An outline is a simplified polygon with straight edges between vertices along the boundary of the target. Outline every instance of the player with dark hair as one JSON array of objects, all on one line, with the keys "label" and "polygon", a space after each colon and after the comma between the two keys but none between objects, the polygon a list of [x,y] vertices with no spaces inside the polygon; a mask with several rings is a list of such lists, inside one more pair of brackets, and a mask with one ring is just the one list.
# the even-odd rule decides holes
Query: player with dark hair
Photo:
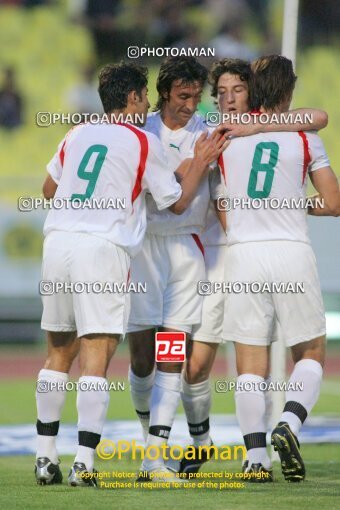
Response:
[{"label": "player with dark hair", "polygon": [[[146,281],[147,293],[143,295],[134,294],[131,299],[131,311],[128,330],[131,359],[129,378],[132,397],[137,414],[141,422],[147,446],[159,446],[167,442],[177,409],[180,397],[182,363],[166,362],[158,363],[155,371],[155,329],[160,328],[165,331],[180,331],[190,335],[193,326],[201,321],[202,296],[197,295],[197,282],[205,277],[205,267],[203,250],[199,236],[204,227],[211,194],[208,176],[200,186],[192,203],[179,221],[175,215],[157,211],[153,199],[148,200],[147,232],[142,250],[131,264],[131,281]],[[174,170],[181,163],[185,166],[192,155],[192,149],[198,137],[207,130],[202,118],[195,114],[208,73],[206,69],[192,57],[172,57],[162,61],[157,82],[159,110],[149,115],[145,128],[160,138],[170,166]],[[141,470],[165,477],[169,475],[162,459],[152,461],[145,459]]]},{"label": "player with dark hair", "polygon": [[[182,381],[182,402],[186,413],[189,429],[194,446],[210,445],[210,431],[209,414],[211,406],[211,394],[209,377],[215,358],[218,346],[222,343],[222,331],[224,312],[224,294],[221,292],[203,296],[202,323],[193,326],[192,336],[193,344],[189,354]],[[219,111],[224,114],[243,114],[250,111],[251,105],[251,96],[252,72],[250,63],[242,60],[225,58],[213,64],[209,74],[209,82],[211,86],[211,94],[217,100]],[[205,252],[206,280],[212,282],[224,282],[224,262],[226,254],[227,244],[225,232],[217,219],[216,210],[220,219],[225,222],[225,214],[218,210],[217,201],[210,203],[205,230],[201,237]],[[196,472],[207,458],[203,453],[200,458],[190,459],[183,458],[178,470],[183,473]],[[228,131],[242,129],[243,135],[249,135],[255,129],[271,130],[271,125],[238,126],[233,124],[224,124]],[[317,110],[312,110],[314,117],[313,129],[321,129],[327,123],[327,116],[324,112]],[[214,175],[215,191],[216,196],[224,195],[218,170],[218,176]],[[270,395],[266,391],[266,423],[270,422],[271,402]],[[310,129],[310,124],[293,123],[287,125],[292,130]],[[286,124],[276,124],[278,130],[288,129]],[[292,117],[299,114],[304,110],[297,110]],[[266,381],[270,381],[269,366]]]},{"label": "player with dark hair", "polygon": [[204,66],[200,64],[192,57],[171,57],[163,62],[160,68],[157,80],[156,86],[158,94],[158,99],[154,111],[159,111],[163,109],[169,101],[171,91],[173,94],[173,88],[174,82],[180,81],[181,86],[188,85],[195,82],[203,88],[204,85],[207,79],[208,71]]},{"label": "player with dark hair", "polygon": [[[257,282],[270,285],[279,282],[285,284],[301,282],[305,292],[276,293],[266,292],[256,293],[246,292],[225,294],[223,336],[226,341],[234,341],[238,375],[235,396],[237,416],[247,449],[249,461],[245,471],[255,475],[264,474],[257,481],[273,481],[271,464],[266,449],[265,398],[263,384],[268,368],[273,326],[278,321],[282,339],[291,350],[295,365],[289,380],[285,406],[279,423],[272,433],[272,443],[280,455],[282,471],[286,480],[297,483],[305,478],[305,468],[299,449],[298,434],[303,423],[318,399],[322,377],[325,349],[325,317],[315,259],[308,235],[305,209],[301,207],[264,208],[236,207],[227,212],[227,248],[225,260],[225,280],[229,282]],[[340,199],[339,184],[331,168],[321,140],[315,132],[298,132],[282,133],[273,131],[247,137],[233,138],[219,161],[226,196],[231,202],[235,199],[254,199],[305,200],[308,175],[324,202],[325,208],[315,207],[313,214],[338,216],[340,212]],[[291,61],[281,56],[261,57],[252,63],[254,94],[261,112],[272,114],[287,112],[291,101],[296,79]],[[302,383],[303,389],[294,383]]]},{"label": "player with dark hair", "polygon": [[[124,199],[125,208],[66,207],[50,210],[44,226],[45,235],[42,272],[42,280],[50,283],[63,282],[66,287],[61,291],[42,296],[43,302],[42,329],[47,331],[48,355],[43,369],[39,372],[36,396],[38,417],[37,424],[38,444],[35,469],[37,482],[41,484],[61,483],[62,476],[58,463],[56,443],[61,413],[66,395],[65,386],[72,363],[79,350],[81,374],[77,396],[78,426],[78,450],[67,481],[73,486],[95,485],[95,477],[86,476],[93,471],[95,448],[99,443],[109,401],[106,373],[121,336],[125,333],[129,307],[129,294],[123,288],[129,278],[130,257],[136,256],[142,245],[146,226],[146,212],[145,195],[151,193],[158,210],[170,210],[175,217],[186,210],[207,173],[207,167],[222,149],[224,140],[217,132],[208,138],[203,134],[197,141],[180,185],[176,180],[173,170],[169,169],[159,140],[155,135],[141,130],[128,123],[104,122],[100,124],[82,124],[71,130],[60,144],[57,152],[47,167],[48,173],[43,189],[45,198],[55,197],[66,202],[79,201],[85,203],[92,200]],[[105,66],[99,77],[99,90],[105,113],[113,118],[118,115],[125,119],[138,115],[146,116],[149,107],[146,70],[130,64],[121,64]],[[78,282],[96,283],[116,282],[123,287],[122,292],[72,292],[72,286]]]},{"label": "player with dark hair", "polygon": [[[141,422],[147,446],[160,445],[167,441],[174,419],[182,385],[182,398],[194,446],[211,445],[209,419],[211,397],[209,376],[218,345],[222,338],[223,300],[216,304],[197,293],[197,281],[206,279],[206,270],[214,272],[223,281],[223,248],[225,244],[225,237],[211,202],[216,201],[217,197],[219,172],[215,171],[202,183],[192,204],[181,218],[157,211],[152,200],[148,201],[148,220],[147,233],[142,251],[133,261],[130,275],[134,281],[146,281],[148,294],[132,296],[132,304],[128,330],[131,356],[129,376],[132,397],[136,412]],[[145,129],[155,133],[161,140],[172,169],[189,157],[195,140],[206,128],[202,118],[195,114],[207,73],[203,67],[191,57],[165,59],[161,66],[157,83],[160,110],[149,116]],[[235,111],[242,113],[248,111],[248,83],[234,73],[240,69],[246,78],[250,73],[249,63],[226,59],[218,64],[224,71],[219,78],[227,80],[219,82],[222,112]],[[182,363],[159,363],[155,372],[155,347],[154,334],[157,327],[172,331],[184,331],[196,341],[189,343],[187,364],[181,381]],[[160,472],[166,468],[160,459],[154,462],[144,461],[142,471]],[[192,463],[182,460],[180,471],[198,470],[200,464],[196,458]],[[204,257],[201,252],[202,244],[200,237],[206,227],[209,206],[208,228],[205,236],[208,249]],[[201,317],[202,303],[208,303]]]}]

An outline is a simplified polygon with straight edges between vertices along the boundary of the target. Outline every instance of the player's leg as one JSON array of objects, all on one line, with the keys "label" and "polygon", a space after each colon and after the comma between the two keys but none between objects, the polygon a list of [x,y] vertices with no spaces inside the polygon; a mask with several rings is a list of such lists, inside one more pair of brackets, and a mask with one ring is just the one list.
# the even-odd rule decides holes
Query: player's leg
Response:
[{"label": "player's leg", "polygon": [[271,471],[271,464],[266,447],[266,434],[267,430],[266,415],[266,406],[264,385],[266,376],[268,372],[269,354],[269,347],[265,346],[253,346],[235,342],[236,360],[238,377],[235,395],[236,413],[247,451],[248,463],[249,461],[248,470],[253,466],[262,465],[266,471]]},{"label": "player's leg", "polygon": [[[59,427],[60,418],[66,395],[65,385],[68,380],[68,373],[74,359],[78,352],[79,342],[76,338],[76,326],[72,301],[72,295],[64,292],[57,292],[42,296],[43,310],[41,325],[42,329],[47,331],[48,345],[48,355],[43,369],[39,372],[37,385],[36,400],[38,416],[37,425],[37,459],[35,467],[36,479],[39,484],[60,482],[62,477],[58,464],[58,456],[55,442]],[[57,281],[69,282],[69,257],[72,246],[72,237],[63,232],[54,232],[45,237],[42,270],[42,280],[53,284]]]},{"label": "player's leg", "polygon": [[303,292],[279,293],[273,296],[276,311],[280,324],[282,337],[288,347],[291,347],[295,367],[289,380],[285,406],[279,423],[272,433],[272,442],[280,455],[282,471],[286,481],[299,482],[305,478],[305,466],[299,450],[298,434],[303,423],[318,399],[322,378],[326,342],[325,337],[326,330],[324,310],[315,257],[310,246],[304,243],[279,242],[273,257],[277,264],[276,277],[281,282],[299,282],[304,284]]},{"label": "player's leg", "polygon": [[[129,309],[129,295],[123,291],[113,293],[92,291],[73,294],[73,303],[78,334],[81,343],[80,352],[80,361],[81,375],[78,385],[77,403],[78,419],[78,445],[77,454],[68,479],[70,485],[95,485],[95,478],[81,478],[81,473],[88,472],[92,474],[95,450],[100,440],[109,402],[108,384],[106,378],[106,374],[109,363],[116,349],[121,335],[125,334]],[[103,282],[116,282],[122,289],[127,282],[130,261],[129,256],[119,247],[104,239],[84,234],[77,234],[75,238],[76,247],[72,261],[71,273],[72,281]]]},{"label": "player's leg", "polygon": [[128,327],[128,335],[130,354],[129,383],[134,408],[142,426],[145,442],[148,434],[150,415],[150,404],[151,392],[155,375],[155,328],[162,323],[163,311],[163,294],[167,276],[166,259],[162,254],[163,241],[162,236],[150,235],[146,234],[142,249],[135,258],[131,259],[131,283],[146,282],[146,294],[131,294],[131,309]]},{"label": "player's leg", "polygon": [[[230,292],[225,294],[223,336],[225,340],[234,342],[238,377],[236,383],[235,399],[236,413],[247,451],[248,463],[243,468],[249,473],[262,473],[261,477],[249,478],[253,482],[269,482],[273,480],[270,461],[266,447],[266,434],[267,430],[265,392],[265,380],[268,375],[269,367],[269,348],[275,314],[273,302],[270,294],[247,292],[245,287],[242,292]],[[245,243],[231,246],[227,249],[225,261],[225,282],[264,282],[268,280],[265,257],[266,255],[259,243]]]},{"label": "player's leg", "polygon": [[77,397],[78,425],[78,446],[75,460],[69,475],[69,484],[74,486],[79,485],[95,485],[95,480],[87,479],[81,480],[81,473],[93,473],[95,449],[100,441],[109,403],[109,394],[106,377],[107,370],[111,359],[119,342],[119,335],[95,334],[83,336],[81,339],[80,356],[80,363],[81,375],[78,388]]},{"label": "player's leg", "polygon": [[[146,442],[146,448],[155,447],[161,449],[168,441],[180,400],[181,375],[183,363],[171,363],[164,362],[157,363],[157,367],[151,394],[150,409],[150,424],[149,431]],[[166,470],[163,457],[160,455],[157,459],[153,460],[149,459],[144,459],[141,470],[160,474]],[[174,329],[162,328],[162,331],[174,331]]]},{"label": "player's leg", "polygon": [[[188,351],[187,363],[183,373],[181,398],[187,419],[189,431],[194,446],[211,445],[209,416],[211,405],[210,373],[216,356],[217,349],[222,340],[223,313],[224,307],[224,296],[221,291],[203,296],[202,316],[201,323],[193,326],[192,339],[192,344]],[[206,272],[205,280],[212,282],[222,282],[224,278],[224,262],[226,246],[222,245],[206,246],[204,256]],[[188,460],[184,457],[180,462],[180,472],[197,472],[202,464],[209,458],[200,453],[197,459]]]},{"label": "player's leg", "polygon": [[150,403],[151,395],[155,374],[155,329],[147,329],[149,330],[136,331],[128,333],[128,337],[130,353],[130,364],[128,377],[129,379],[131,395],[134,407],[143,429],[144,440],[146,441],[149,432],[150,412]]},{"label": "player's leg", "polygon": [[187,420],[190,435],[192,439],[192,443],[197,449],[197,455],[193,459],[188,459],[184,456],[181,460],[178,470],[182,473],[190,473],[197,472],[204,463],[209,460],[208,453],[197,447],[204,446],[211,446],[212,442],[210,435],[210,419],[211,399],[210,374],[216,355],[217,349],[219,344],[195,341],[191,341],[190,347],[188,350],[188,358],[182,374],[182,386],[181,397]]},{"label": "player's leg", "polygon": [[192,345],[189,350],[189,354],[183,374],[183,379],[182,383],[183,387],[182,396],[182,400],[188,421],[189,431],[195,446],[211,445],[210,435],[209,416],[211,405],[211,394],[209,377],[216,355],[219,344],[206,342],[192,341]]},{"label": "player's leg", "polygon": [[291,348],[293,358],[295,365],[288,383],[288,388],[285,398],[286,402],[279,422],[272,432],[272,443],[274,447],[279,453],[281,460],[282,471],[286,480],[294,482],[298,482],[304,479],[305,475],[305,467],[299,450],[300,446],[297,438],[302,426],[318,399],[322,380],[326,341],[325,336],[322,336],[311,341],[298,344]]},{"label": "player's leg", "polygon": [[79,349],[79,341],[76,337],[76,332],[63,333],[47,332],[48,344],[48,355],[44,367],[38,375],[36,395],[37,415],[37,422],[36,426],[37,430],[36,476],[38,484],[53,483],[61,482],[61,475],[58,464],[58,454],[56,446],[56,439],[59,429],[60,419],[66,396],[66,390],[65,386],[68,380],[68,374],[74,359],[78,353]]}]

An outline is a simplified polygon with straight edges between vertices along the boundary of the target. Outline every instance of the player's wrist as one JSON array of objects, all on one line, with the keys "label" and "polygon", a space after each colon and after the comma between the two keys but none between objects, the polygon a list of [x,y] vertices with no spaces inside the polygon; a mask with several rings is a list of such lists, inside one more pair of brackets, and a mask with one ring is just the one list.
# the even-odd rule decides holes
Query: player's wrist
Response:
[{"label": "player's wrist", "polygon": [[193,163],[195,166],[196,171],[204,172],[210,163],[211,158],[206,157],[202,155],[195,155],[193,159]]}]

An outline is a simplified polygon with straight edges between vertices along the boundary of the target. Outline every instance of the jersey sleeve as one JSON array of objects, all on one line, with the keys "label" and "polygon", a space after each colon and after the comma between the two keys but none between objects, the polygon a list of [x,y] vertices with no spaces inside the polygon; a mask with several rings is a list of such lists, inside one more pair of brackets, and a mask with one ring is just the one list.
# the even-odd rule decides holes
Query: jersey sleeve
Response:
[{"label": "jersey sleeve", "polygon": [[142,182],[142,187],[151,193],[160,211],[167,208],[179,200],[182,194],[182,189],[180,185],[176,180],[174,172],[170,170],[167,164],[167,160],[160,141],[155,135],[148,133],[149,150]]},{"label": "jersey sleeve", "polygon": [[216,165],[215,167],[209,174],[209,182],[210,196],[212,200],[217,200],[220,198],[224,197],[225,194],[223,185],[221,181],[221,176],[219,168]]},{"label": "jersey sleeve", "polygon": [[328,157],[323,143],[319,135],[315,132],[309,132],[307,135],[310,157],[311,158],[308,169],[309,173],[325,167],[330,166],[330,162]]},{"label": "jersey sleeve", "polygon": [[64,156],[65,145],[66,139],[64,138],[59,145],[57,151],[51,160],[47,165],[47,171],[50,175],[56,184],[59,184],[59,182],[61,178],[63,166]]}]

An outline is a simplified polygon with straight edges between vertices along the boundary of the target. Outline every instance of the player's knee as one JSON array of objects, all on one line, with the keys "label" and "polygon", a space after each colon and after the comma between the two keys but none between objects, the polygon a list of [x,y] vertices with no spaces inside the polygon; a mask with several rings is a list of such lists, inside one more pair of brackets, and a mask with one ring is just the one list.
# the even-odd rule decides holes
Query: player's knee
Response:
[{"label": "player's knee", "polygon": [[326,349],[326,340],[324,336],[299,344],[291,348],[294,364],[304,359],[312,359],[320,363],[322,367],[324,365]]},{"label": "player's knee", "polygon": [[71,353],[65,352],[60,352],[57,351],[49,353],[49,354],[45,362],[44,368],[47,369],[56,371],[61,372],[68,373],[72,365],[75,356],[71,355]]},{"label": "player's knee", "polygon": [[156,364],[159,371],[169,373],[181,373],[183,364],[181,363],[169,363],[164,362]]},{"label": "player's knee", "polygon": [[209,373],[210,373],[209,369],[206,365],[199,363],[192,362],[187,364],[185,376],[186,381],[190,384],[197,384],[202,382],[208,379],[209,377]]},{"label": "player's knee", "polygon": [[131,356],[131,369],[134,374],[139,377],[146,377],[150,375],[154,369],[155,360],[154,359],[149,359],[145,357],[144,358],[138,357],[140,358],[132,358]]}]

